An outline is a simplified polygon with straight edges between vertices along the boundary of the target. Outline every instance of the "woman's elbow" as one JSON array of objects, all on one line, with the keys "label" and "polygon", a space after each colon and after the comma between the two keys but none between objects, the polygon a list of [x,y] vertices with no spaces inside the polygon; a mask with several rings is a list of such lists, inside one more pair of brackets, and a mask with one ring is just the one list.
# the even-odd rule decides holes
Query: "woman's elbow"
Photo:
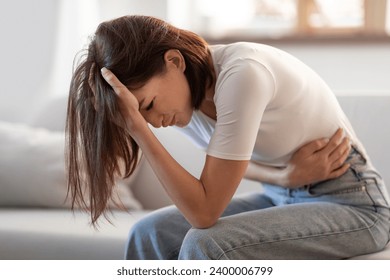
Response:
[{"label": "woman's elbow", "polygon": [[203,214],[205,215],[197,215],[189,220],[190,223],[193,228],[202,229],[206,229],[211,227],[215,225],[217,222],[219,218],[219,215]]}]

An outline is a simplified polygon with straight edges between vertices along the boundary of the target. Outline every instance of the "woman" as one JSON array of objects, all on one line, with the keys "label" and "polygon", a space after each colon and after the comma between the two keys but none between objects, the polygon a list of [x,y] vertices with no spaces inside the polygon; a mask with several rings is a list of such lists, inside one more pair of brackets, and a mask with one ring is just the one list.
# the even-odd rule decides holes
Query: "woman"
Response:
[{"label": "woman", "polygon": [[[176,28],[161,20],[143,16],[127,16],[100,24],[90,44],[85,58],[75,70],[71,83],[67,117],[69,186],[74,203],[87,206],[81,195],[85,186],[90,195],[90,210],[93,223],[105,212],[116,176],[130,176],[136,166],[139,147],[175,205],[155,212],[144,218],[131,229],[126,256],[130,259],[339,259],[381,250],[389,240],[389,203],[383,181],[373,166],[331,91],[321,78],[305,65],[285,52],[265,45],[249,43],[210,46],[196,34]],[[170,156],[149,128],[148,123],[156,127],[176,126],[207,152],[201,178],[195,178]],[[264,183],[264,192],[231,199],[243,177]]]}]

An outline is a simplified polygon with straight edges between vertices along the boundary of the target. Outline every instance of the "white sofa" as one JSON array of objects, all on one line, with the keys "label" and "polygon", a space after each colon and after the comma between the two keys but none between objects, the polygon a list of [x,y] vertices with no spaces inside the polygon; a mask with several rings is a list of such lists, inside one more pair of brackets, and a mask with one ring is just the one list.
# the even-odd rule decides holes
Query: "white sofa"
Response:
[{"label": "white sofa", "polygon": [[[159,184],[150,167],[146,162],[142,162],[132,180],[118,182],[118,193],[129,210],[128,212],[113,209],[112,224],[102,220],[98,231],[90,226],[87,214],[79,211],[73,213],[69,209],[69,202],[63,203],[66,192],[63,170],[63,132],[66,102],[64,98],[55,98],[48,101],[39,114],[27,124],[12,124],[0,121],[0,206],[0,259],[122,259],[128,232],[133,223],[154,209],[167,205],[171,203]],[[382,173],[390,191],[390,150],[386,148],[390,140],[390,94],[359,95],[339,95],[338,99],[354,126],[357,133],[369,152],[373,161]],[[155,130],[156,134],[175,158],[195,175],[200,173],[204,155],[173,128]],[[390,244],[386,250],[373,254],[355,257],[357,259],[390,259]],[[261,188],[260,184],[243,180],[238,193]]]}]

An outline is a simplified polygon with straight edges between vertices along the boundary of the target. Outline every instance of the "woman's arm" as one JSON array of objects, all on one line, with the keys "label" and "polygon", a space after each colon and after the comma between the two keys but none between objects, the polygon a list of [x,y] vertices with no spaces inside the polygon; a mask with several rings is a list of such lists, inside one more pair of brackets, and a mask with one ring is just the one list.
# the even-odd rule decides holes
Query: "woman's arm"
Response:
[{"label": "woman's arm", "polygon": [[211,156],[207,156],[203,170],[199,179],[193,176],[182,167],[166,150],[158,140],[150,129],[145,120],[139,111],[139,105],[137,100],[133,94],[109,71],[105,70],[102,75],[112,87],[120,100],[120,108],[122,115],[126,121],[126,127],[132,137],[138,144],[165,190],[175,204],[186,218],[194,227],[205,228],[212,226],[218,219],[230,201],[244,174],[247,168],[248,161],[223,160]]},{"label": "woman's arm", "polygon": [[186,218],[194,227],[201,228],[206,228],[212,226],[218,219],[230,201],[244,174],[247,167],[248,161],[239,161],[219,159],[211,156],[207,156],[203,170],[199,179],[195,177],[188,172],[171,156],[154,135],[147,125],[143,130],[134,131],[133,136],[165,190],[174,203]]},{"label": "woman's arm", "polygon": [[251,180],[273,184],[290,188],[294,188],[310,184],[321,181],[338,177],[345,173],[349,169],[349,164],[345,162],[350,150],[350,143],[348,138],[343,136],[343,129],[338,129],[334,135],[329,139],[321,139],[315,140],[303,146],[294,153],[286,168],[279,168],[267,166],[251,162],[244,177]]}]

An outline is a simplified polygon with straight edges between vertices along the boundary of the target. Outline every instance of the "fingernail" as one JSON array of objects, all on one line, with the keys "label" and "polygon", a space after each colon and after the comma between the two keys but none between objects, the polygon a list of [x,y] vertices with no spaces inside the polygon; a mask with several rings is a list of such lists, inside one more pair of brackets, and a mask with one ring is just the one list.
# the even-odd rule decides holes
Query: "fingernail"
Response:
[{"label": "fingernail", "polygon": [[108,71],[108,69],[104,67],[100,69],[102,70],[101,71],[102,75],[105,75]]}]

